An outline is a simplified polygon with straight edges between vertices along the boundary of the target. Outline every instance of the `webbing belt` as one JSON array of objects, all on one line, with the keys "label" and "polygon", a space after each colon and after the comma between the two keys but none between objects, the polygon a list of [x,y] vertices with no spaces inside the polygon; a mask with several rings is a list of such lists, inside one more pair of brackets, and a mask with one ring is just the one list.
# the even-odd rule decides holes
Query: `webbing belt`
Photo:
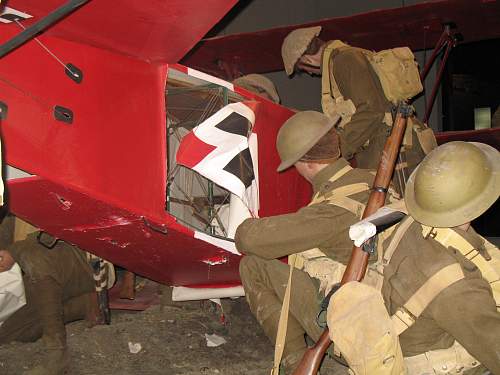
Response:
[{"label": "webbing belt", "polygon": [[289,277],[288,282],[286,288],[281,311],[279,321],[276,339],[274,358],[274,362],[273,367],[271,371],[271,375],[279,375],[279,369],[282,357],[284,350],[284,346],[286,338],[286,334],[288,322],[288,317],[290,300],[291,288],[291,283],[293,271],[294,267],[295,269],[296,256],[291,256],[293,257],[289,257],[290,269]]},{"label": "webbing belt", "polygon": [[397,310],[395,314],[391,316],[394,327],[398,335],[399,335],[414,324],[416,320],[422,313],[425,309],[439,293],[451,285],[465,277],[461,267],[458,263],[454,263],[443,268],[431,277],[416,291],[404,305]]}]

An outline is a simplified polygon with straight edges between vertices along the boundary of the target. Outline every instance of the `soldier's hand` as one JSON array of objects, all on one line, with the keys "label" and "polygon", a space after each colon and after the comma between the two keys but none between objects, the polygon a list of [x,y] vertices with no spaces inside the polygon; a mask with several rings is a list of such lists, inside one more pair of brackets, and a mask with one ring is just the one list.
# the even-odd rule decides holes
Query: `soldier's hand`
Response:
[{"label": "soldier's hand", "polygon": [[10,253],[6,250],[0,250],[0,272],[2,272],[7,271],[11,269],[15,262]]}]

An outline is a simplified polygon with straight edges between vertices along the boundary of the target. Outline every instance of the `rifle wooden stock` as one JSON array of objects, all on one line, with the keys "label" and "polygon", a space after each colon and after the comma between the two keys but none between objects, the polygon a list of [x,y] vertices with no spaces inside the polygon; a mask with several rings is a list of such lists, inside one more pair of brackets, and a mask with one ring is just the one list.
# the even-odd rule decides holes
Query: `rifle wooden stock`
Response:
[{"label": "rifle wooden stock", "polygon": [[[411,107],[405,103],[398,105],[398,110],[391,134],[387,140],[384,147],[368,201],[362,217],[364,218],[372,214],[385,204],[385,200],[388,188],[394,171],[395,165],[401,144],[406,128],[407,119],[411,111]],[[293,373],[293,375],[315,375],[319,369],[323,356],[331,342],[329,336],[328,328],[326,328],[320,338],[313,347],[309,348],[304,355],[300,363]],[[359,247],[354,246],[347,266],[341,281],[341,285],[351,281],[361,281],[365,274],[368,262],[369,254]]]}]

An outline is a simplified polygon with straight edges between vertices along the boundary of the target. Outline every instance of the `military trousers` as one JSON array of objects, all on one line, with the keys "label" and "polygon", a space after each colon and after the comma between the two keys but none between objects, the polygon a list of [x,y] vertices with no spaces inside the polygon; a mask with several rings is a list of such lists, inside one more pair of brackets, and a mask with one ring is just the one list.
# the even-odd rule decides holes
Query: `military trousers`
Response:
[{"label": "military trousers", "polygon": [[[252,312],[270,340],[274,344],[276,340],[280,313],[290,270],[290,266],[278,260],[266,260],[256,256],[246,256],[240,262],[240,275],[249,305]],[[315,341],[319,339],[323,329],[317,324],[316,320],[323,297],[319,292],[319,283],[303,271],[295,269],[292,277],[290,305],[287,332],[284,351],[284,361],[293,357],[292,361],[300,358],[306,348],[305,333]]]},{"label": "military trousers", "polygon": [[[30,295],[36,291],[26,290],[28,300],[27,304],[17,311],[4,322],[0,327],[0,345],[15,341],[26,342],[34,342],[42,337],[44,327],[38,310],[35,305],[30,300]],[[63,320],[64,324],[85,318],[89,308],[89,303],[93,293],[81,295],[70,299],[63,304]],[[30,284],[25,283],[29,288]],[[42,290],[42,296],[45,294]]]},{"label": "military trousers", "polygon": [[92,272],[79,250],[63,242],[59,242],[54,249],[48,249],[39,244],[35,234],[30,234],[25,240],[14,243],[9,249],[25,274],[23,278],[27,304],[9,317],[0,328],[0,343],[12,341],[34,341],[43,335],[48,346],[65,347],[65,334],[64,323],[84,318],[92,300],[92,294],[95,290]]}]

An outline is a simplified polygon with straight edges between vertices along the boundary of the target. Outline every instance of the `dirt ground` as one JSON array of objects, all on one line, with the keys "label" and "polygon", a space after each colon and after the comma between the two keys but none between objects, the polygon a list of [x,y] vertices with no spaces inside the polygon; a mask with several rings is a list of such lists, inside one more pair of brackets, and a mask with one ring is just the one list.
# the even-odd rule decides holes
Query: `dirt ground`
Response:
[{"label": "dirt ground", "polygon": [[[193,374],[246,375],[269,375],[273,359],[274,347],[267,338],[250,311],[245,298],[229,299],[222,299],[222,307],[210,301],[171,302],[171,288],[163,286],[141,277],[138,284],[150,289],[159,291],[160,302],[144,311],[138,312],[112,309],[110,325],[100,325],[89,328],[85,321],[74,322],[66,326],[68,347],[71,359],[71,365],[67,375],[189,375]],[[42,362],[44,353],[42,341],[31,343],[16,343],[0,346],[0,375],[20,375]],[[347,375],[347,369],[330,359],[321,367],[322,375],[334,374],[339,375]],[[215,335],[226,342],[216,347],[208,347],[206,335]]]},{"label": "dirt ground", "polygon": [[[140,312],[112,310],[111,325],[100,325],[89,329],[84,321],[74,322],[66,326],[71,363],[68,375],[102,375],[106,374],[129,375],[181,375],[196,374],[245,375],[268,375],[271,369],[274,349],[250,311],[244,298],[222,300],[225,322],[221,323],[221,307],[209,301],[172,302],[169,289],[164,287],[160,303]],[[40,363],[43,357],[43,346],[40,340],[33,343],[16,343],[0,346],[0,375],[18,375]],[[217,347],[208,347],[205,334],[221,336],[227,342]],[[133,347],[141,349],[136,353],[132,353],[129,344]],[[338,365],[334,365],[337,374]]]},{"label": "dirt ground", "polygon": [[[223,301],[227,322],[224,326],[220,321],[220,309],[210,302],[181,302],[173,304],[169,301],[152,307],[142,312],[113,311],[111,325],[96,326],[90,329],[86,327],[85,322],[75,322],[67,325],[68,342],[71,358],[71,367],[69,374],[75,375],[106,374],[132,375],[141,374],[197,374],[254,375],[268,374],[272,362],[273,348],[251,314],[244,298]],[[5,375],[21,374],[41,361],[43,354],[42,342],[32,343],[14,343],[0,347],[0,374]],[[216,334],[228,342],[217,347],[208,347],[205,334]],[[135,354],[130,352],[129,343],[140,344],[141,350]]]}]

